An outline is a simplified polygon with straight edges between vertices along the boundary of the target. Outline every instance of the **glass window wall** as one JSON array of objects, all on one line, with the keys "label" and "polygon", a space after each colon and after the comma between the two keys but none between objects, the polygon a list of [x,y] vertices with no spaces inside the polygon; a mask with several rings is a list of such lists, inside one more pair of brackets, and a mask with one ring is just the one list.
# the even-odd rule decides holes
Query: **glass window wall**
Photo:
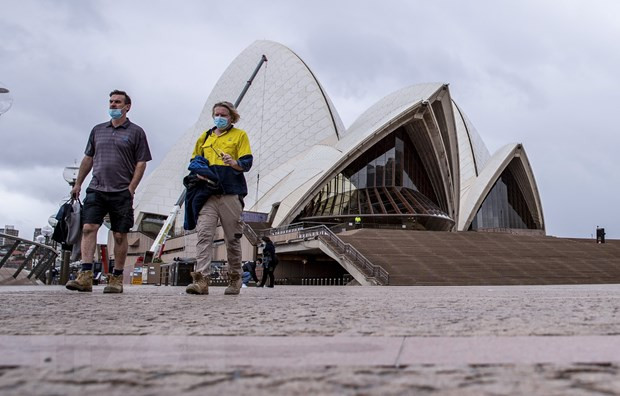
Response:
[{"label": "glass window wall", "polygon": [[523,194],[509,166],[502,174],[490,191],[481,206],[473,220],[469,230],[501,228],[526,229],[538,229],[531,212],[527,204]]},{"label": "glass window wall", "polygon": [[435,193],[420,156],[405,128],[400,128],[369,149],[323,187],[301,213],[296,221],[331,217],[365,215],[392,215],[439,214],[447,216],[440,208]]}]

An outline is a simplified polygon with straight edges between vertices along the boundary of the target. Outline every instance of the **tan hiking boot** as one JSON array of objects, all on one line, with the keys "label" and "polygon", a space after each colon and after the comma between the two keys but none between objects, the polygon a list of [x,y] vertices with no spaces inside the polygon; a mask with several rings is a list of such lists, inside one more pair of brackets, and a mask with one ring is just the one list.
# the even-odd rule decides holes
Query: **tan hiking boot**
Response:
[{"label": "tan hiking boot", "polygon": [[93,272],[90,270],[86,271],[79,271],[77,279],[68,281],[66,284],[66,288],[70,290],[76,290],[82,292],[92,292],[93,278]]},{"label": "tan hiking boot", "polygon": [[108,274],[108,283],[105,287],[103,291],[103,293],[122,293],[123,291],[123,275],[120,275],[116,276],[112,274]]},{"label": "tan hiking boot", "polygon": [[201,274],[203,273],[191,272],[191,275],[193,279],[193,283],[187,286],[186,293],[191,294],[208,294],[208,279]]},{"label": "tan hiking boot", "polygon": [[229,273],[229,285],[225,290],[224,294],[227,295],[236,295],[240,293],[241,286],[242,282],[241,277],[239,273],[233,272],[234,273]]}]

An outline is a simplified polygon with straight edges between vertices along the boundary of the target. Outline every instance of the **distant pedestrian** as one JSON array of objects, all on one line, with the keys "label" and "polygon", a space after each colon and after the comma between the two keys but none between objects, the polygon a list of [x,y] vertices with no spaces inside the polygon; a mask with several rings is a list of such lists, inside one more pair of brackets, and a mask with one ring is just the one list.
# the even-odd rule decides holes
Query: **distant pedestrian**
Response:
[{"label": "distant pedestrian", "polygon": [[252,261],[248,261],[243,265],[243,270],[246,271],[246,270],[250,273],[252,280],[256,283],[260,282],[259,281],[256,273],[256,269],[257,265],[256,262]]},{"label": "distant pedestrian", "polygon": [[77,279],[67,282],[66,289],[84,292],[91,292],[93,283],[93,263],[97,240],[97,233],[105,216],[109,214],[114,241],[115,266],[103,293],[123,293],[122,278],[128,247],[127,234],[134,224],[133,197],[145,171],[147,162],[152,159],[145,132],[141,127],[131,122],[127,117],[132,103],[128,93],[114,89],[109,96],[109,109],[110,121],[96,125],[91,131],[75,184],[71,191],[72,197],[79,198],[82,184],[89,173],[93,171],[92,180],[86,191],[82,213],[83,224],[81,245],[82,265]]},{"label": "distant pedestrian", "polygon": [[275,247],[273,243],[269,237],[263,235],[262,239],[264,243],[263,252],[262,262],[263,268],[263,274],[260,287],[264,287],[268,279],[269,281],[268,287],[273,288],[275,284],[275,278],[274,273],[275,269],[278,264],[278,258],[275,251]]},{"label": "distant pedestrian", "polygon": [[244,265],[242,275],[242,288],[247,288],[248,286],[249,281],[251,280],[251,275],[248,270],[247,272],[245,267]]},{"label": "distant pedestrian", "polygon": [[[262,273],[261,281],[262,280],[263,280],[265,276],[265,271],[264,264],[262,258],[258,257],[255,262],[256,268],[261,268],[263,272]],[[260,282],[257,281],[256,284],[257,287],[262,287]]]}]

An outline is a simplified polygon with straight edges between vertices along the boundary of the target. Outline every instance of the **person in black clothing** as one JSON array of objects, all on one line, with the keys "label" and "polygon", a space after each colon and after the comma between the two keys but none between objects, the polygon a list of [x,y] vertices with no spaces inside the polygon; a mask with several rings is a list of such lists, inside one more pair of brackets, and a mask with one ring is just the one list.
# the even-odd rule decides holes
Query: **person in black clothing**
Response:
[{"label": "person in black clothing", "polygon": [[273,288],[275,283],[274,271],[278,263],[278,259],[275,250],[275,246],[268,236],[263,236],[262,239],[265,244],[263,250],[263,274],[261,282],[259,287],[263,287],[266,283],[269,277],[269,283],[267,287]]},{"label": "person in black clothing", "polygon": [[248,272],[256,284],[259,282],[258,278],[256,274],[256,263],[252,261],[248,261],[243,264],[242,268],[243,272]]}]

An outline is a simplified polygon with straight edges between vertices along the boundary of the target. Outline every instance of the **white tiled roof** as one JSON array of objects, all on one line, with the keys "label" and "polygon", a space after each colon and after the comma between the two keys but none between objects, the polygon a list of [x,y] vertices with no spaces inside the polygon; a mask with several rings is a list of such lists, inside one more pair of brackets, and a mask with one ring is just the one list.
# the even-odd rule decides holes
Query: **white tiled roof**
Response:
[{"label": "white tiled roof", "polygon": [[[167,215],[182,191],[182,179],[188,172],[186,168],[195,142],[200,134],[212,126],[211,106],[218,101],[225,100],[235,102],[264,53],[269,60],[260,70],[239,107],[241,120],[235,125],[248,133],[254,156],[254,166],[247,175],[248,195],[245,200],[247,211],[269,212],[275,202],[280,204],[273,226],[277,226],[292,220],[313,193],[348,161],[366,149],[366,142],[391,131],[390,124],[397,122],[400,116],[411,117],[423,102],[437,97],[438,91],[448,86],[442,83],[419,84],[402,89],[386,96],[360,115],[346,131],[332,103],[311,71],[295,53],[280,44],[268,41],[257,41],[241,53],[229,66],[218,81],[208,98],[196,124],[179,138],[160,164],[141,185],[136,195],[136,216],[143,212]],[[457,181],[453,184],[446,184],[448,190],[461,189],[455,194],[460,203],[455,201],[458,230],[462,228],[482,201],[489,188],[518,150],[516,145],[509,145],[501,149],[492,157],[481,138],[465,114],[452,102],[453,114],[445,114],[451,132],[456,130],[457,146],[459,163],[453,174]],[[537,188],[527,159],[523,157],[524,163],[541,218],[542,214]],[[454,162],[457,153],[438,153]]]}]

